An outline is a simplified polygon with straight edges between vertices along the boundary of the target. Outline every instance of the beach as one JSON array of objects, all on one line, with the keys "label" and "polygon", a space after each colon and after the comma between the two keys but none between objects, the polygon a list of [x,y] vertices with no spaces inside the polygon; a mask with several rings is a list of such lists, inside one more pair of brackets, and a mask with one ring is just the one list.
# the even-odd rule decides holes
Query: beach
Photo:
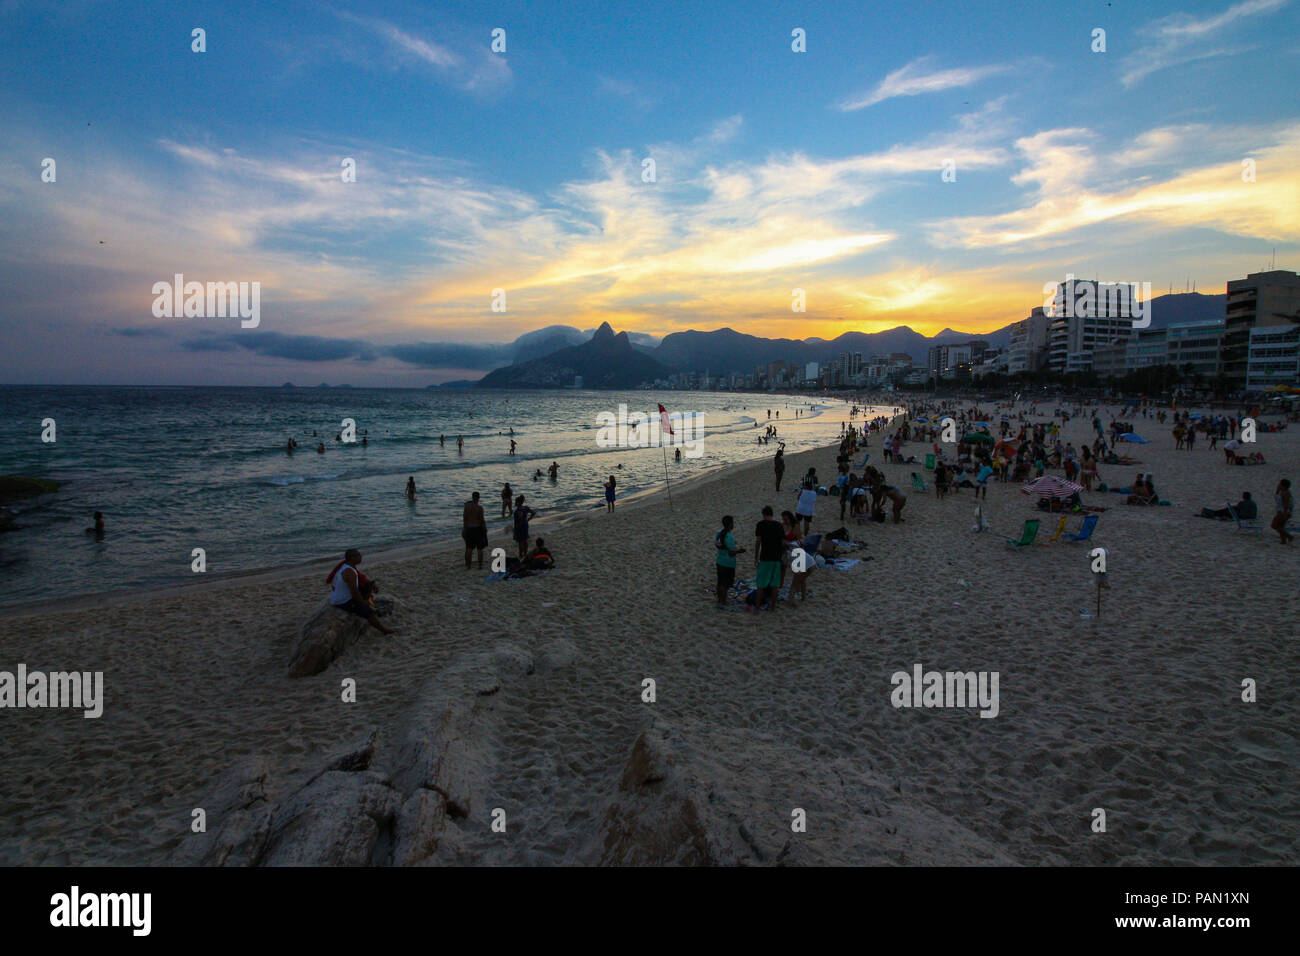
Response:
[{"label": "beach", "polygon": [[[1151,471],[1169,507],[1123,505],[1123,495],[1083,493],[1084,503],[1104,508],[1092,541],[1008,547],[1027,518],[1042,518],[1045,539],[1056,519],[1040,513],[1016,482],[991,482],[983,511],[993,530],[973,534],[976,502],[970,490],[939,500],[909,487],[922,466],[884,463],[874,433],[867,450],[889,480],[907,494],[904,522],[857,526],[840,519],[836,497],[819,497],[814,531],[845,526],[868,544],[849,571],[819,567],[809,578],[807,603],[754,613],[713,607],[714,537],[723,514],[735,515],[739,578],[754,577],[754,526],[764,505],[793,510],[797,479],[812,465],[825,481],[836,472],[834,446],[789,455],[782,492],[774,493],[771,458],[706,472],[673,489],[619,504],[614,514],[589,508],[533,524],[553,548],[556,570],[514,582],[464,568],[463,550],[455,541],[371,555],[363,534],[361,568],[398,602],[392,638],[368,632],[320,675],[292,678],[286,674],[300,628],[325,596],[324,574],[342,555],[324,555],[309,569],[27,611],[0,620],[0,669],[104,671],[104,711],[96,720],[73,710],[25,710],[4,713],[0,864],[212,864],[214,832],[258,800],[284,815],[320,777],[367,774],[356,801],[342,783],[311,810],[324,820],[361,807],[378,834],[366,856],[342,862],[443,864],[717,863],[746,865],[1293,865],[1300,860],[1300,744],[1294,683],[1296,548],[1280,546],[1267,521],[1278,478],[1300,476],[1300,430],[1258,436],[1268,464],[1228,467],[1221,450],[1176,451],[1167,426],[1135,418],[1150,444],[1127,446],[1141,465],[1100,467],[1100,478],[1115,487]],[[391,807],[422,808],[431,788],[411,783],[412,750],[439,714],[451,713],[464,734],[438,752],[461,794],[418,853],[401,851],[421,842]],[[894,707],[894,673],[923,669],[999,674],[999,708],[989,719],[977,707]],[[1194,517],[1248,489],[1260,503],[1261,532],[1238,531],[1234,524]],[[491,546],[515,553],[491,488],[483,488]],[[1107,548],[1107,587],[1099,616],[1089,549]],[[1089,415],[1071,419],[1063,437],[1090,438]],[[1242,701],[1242,681],[1254,681],[1257,702]],[[194,810],[203,809],[208,833],[195,834]],[[910,441],[903,451],[922,458],[927,446]],[[238,801],[256,779],[258,799]],[[355,702],[346,702],[346,681],[355,681]]]}]

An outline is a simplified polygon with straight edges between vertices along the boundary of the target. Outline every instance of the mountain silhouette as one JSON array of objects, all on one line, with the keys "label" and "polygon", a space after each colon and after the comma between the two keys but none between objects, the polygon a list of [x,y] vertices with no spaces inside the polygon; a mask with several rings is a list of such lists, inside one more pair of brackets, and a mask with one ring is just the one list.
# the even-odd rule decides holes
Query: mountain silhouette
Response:
[{"label": "mountain silhouette", "polygon": [[549,354],[489,372],[477,385],[484,388],[564,388],[575,384],[575,378],[581,377],[584,388],[634,388],[644,382],[668,376],[672,370],[632,345],[626,332],[616,333],[606,321],[597,329],[592,338],[582,344],[563,347]]}]

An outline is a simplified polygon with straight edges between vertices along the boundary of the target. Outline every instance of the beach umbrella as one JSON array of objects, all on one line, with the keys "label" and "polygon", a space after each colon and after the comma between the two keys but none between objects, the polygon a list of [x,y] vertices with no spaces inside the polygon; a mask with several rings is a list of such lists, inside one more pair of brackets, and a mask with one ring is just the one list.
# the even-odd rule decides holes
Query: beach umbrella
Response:
[{"label": "beach umbrella", "polygon": [[913,420],[917,422],[922,423],[929,423],[929,419],[925,417],[919,417]]},{"label": "beach umbrella", "polygon": [[1019,442],[1014,440],[1003,440],[996,443],[993,449],[994,455],[1004,455],[1009,458],[1014,457],[1018,450],[1019,446]]},{"label": "beach umbrella", "polygon": [[962,443],[984,443],[991,444],[995,441],[991,435],[984,433],[969,433],[962,438]]},{"label": "beach umbrella", "polygon": [[1044,475],[1044,476],[1024,483],[1021,489],[1023,493],[1041,498],[1051,498],[1066,499],[1083,490],[1081,485],[1052,475]]},{"label": "beach umbrella", "polygon": [[986,428],[990,427],[988,422],[980,421],[972,423],[972,427],[981,427]]},{"label": "beach umbrella", "polygon": [[1146,444],[1148,441],[1137,434],[1132,432],[1127,432],[1120,435],[1121,439],[1127,442]]}]

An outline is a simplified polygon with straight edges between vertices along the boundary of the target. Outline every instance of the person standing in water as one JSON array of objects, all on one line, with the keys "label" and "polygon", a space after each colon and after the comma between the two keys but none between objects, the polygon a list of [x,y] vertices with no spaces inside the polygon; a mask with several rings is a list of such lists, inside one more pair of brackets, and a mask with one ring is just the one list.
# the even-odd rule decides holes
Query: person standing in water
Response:
[{"label": "person standing in water", "polygon": [[558,476],[558,466],[557,462],[553,461],[548,471],[551,480],[556,480]]},{"label": "person standing in water", "polygon": [[458,435],[457,440],[457,447],[459,451],[463,452],[463,436]]},{"label": "person standing in water", "polygon": [[510,453],[513,457],[516,451],[516,441],[513,439],[511,439],[510,444]]},{"label": "person standing in water", "polygon": [[440,435],[440,446],[445,447],[445,435]]},{"label": "person standing in water", "polygon": [[614,475],[610,475],[605,485],[605,500],[607,504],[607,513],[613,513],[615,509],[615,499],[616,483]]},{"label": "person standing in water", "polygon": [[416,487],[413,476],[408,478],[405,490],[405,495],[409,501],[414,501],[416,498]]},{"label": "person standing in water", "polygon": [[504,486],[501,493],[502,507],[500,517],[506,517],[511,516],[512,512],[512,503],[513,491],[508,481]]}]

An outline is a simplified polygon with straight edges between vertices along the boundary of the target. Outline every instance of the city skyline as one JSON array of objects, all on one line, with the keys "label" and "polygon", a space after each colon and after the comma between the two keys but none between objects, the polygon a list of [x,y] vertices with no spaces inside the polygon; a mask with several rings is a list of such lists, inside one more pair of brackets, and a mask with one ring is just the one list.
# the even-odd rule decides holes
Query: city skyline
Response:
[{"label": "city skyline", "polygon": [[[762,337],[821,338],[907,326],[928,337],[947,327],[976,337],[1020,321],[1066,275],[1222,294],[1230,281],[1268,267],[1296,269],[1300,233],[1300,115],[1260,89],[1287,89],[1297,60],[1297,5],[1286,0],[1187,3],[1160,13],[1056,3],[958,16],[937,2],[892,10],[793,10],[774,4],[720,4],[706,11],[578,5],[563,19],[537,5],[283,4],[271,8],[109,11],[92,4],[0,6],[4,67],[0,203],[0,382],[278,384],[284,380],[419,385],[481,375],[490,346],[551,325],[624,328],[653,336],[726,327]],[[178,274],[200,282],[259,282],[262,314],[255,329],[228,318],[158,318],[152,288]]]}]

